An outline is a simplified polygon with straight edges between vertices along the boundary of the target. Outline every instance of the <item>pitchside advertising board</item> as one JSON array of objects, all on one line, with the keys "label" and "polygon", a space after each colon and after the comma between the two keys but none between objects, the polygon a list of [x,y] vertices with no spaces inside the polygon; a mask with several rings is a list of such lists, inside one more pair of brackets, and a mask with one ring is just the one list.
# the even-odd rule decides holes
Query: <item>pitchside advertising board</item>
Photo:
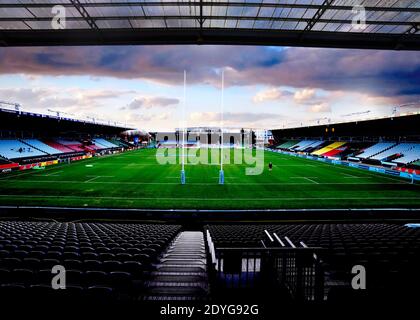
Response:
[{"label": "pitchside advertising board", "polygon": [[19,164],[17,163],[12,163],[8,164],[0,165],[0,172],[3,173],[7,173],[13,171],[11,170],[19,167]]},{"label": "pitchside advertising board", "polygon": [[17,164],[17,168],[20,170],[24,170],[42,168],[48,166],[57,164],[70,161],[72,162],[90,158],[93,156],[89,155],[83,155],[85,156],[80,156],[63,159],[41,162],[33,163],[25,165],[21,165]]},{"label": "pitchside advertising board", "polygon": [[414,169],[398,168],[394,170],[392,169],[388,169],[372,166],[344,161],[325,158],[320,158],[308,155],[298,154],[279,150],[275,150],[266,148],[267,151],[286,154],[298,157],[334,164],[347,166],[359,169],[371,171],[389,175],[397,176],[408,179],[420,180],[420,174]]}]

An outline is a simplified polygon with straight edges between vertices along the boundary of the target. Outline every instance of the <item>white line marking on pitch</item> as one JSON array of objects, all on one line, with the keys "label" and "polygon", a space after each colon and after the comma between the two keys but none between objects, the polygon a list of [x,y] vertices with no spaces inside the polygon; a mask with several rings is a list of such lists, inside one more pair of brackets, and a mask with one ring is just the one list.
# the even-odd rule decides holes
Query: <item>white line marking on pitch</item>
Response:
[{"label": "white line marking on pitch", "polygon": [[39,175],[45,177],[51,176],[55,177],[53,176],[60,176],[60,174],[58,174],[63,172],[63,170],[55,172],[54,172],[47,174],[43,175]]},{"label": "white line marking on pitch", "polygon": [[90,182],[91,182],[96,179],[100,178],[100,176],[96,176],[96,177],[91,178],[83,182],[87,183]]},{"label": "white line marking on pitch", "polygon": [[319,177],[289,177],[295,179],[299,178],[301,179],[305,179],[311,182],[316,184],[320,184],[320,183],[314,180],[311,179],[317,178]]},{"label": "white line marking on pitch", "polygon": [[315,165],[309,164],[294,164],[290,165],[272,165],[275,167],[315,167]]},{"label": "white line marking on pitch", "polygon": [[369,200],[373,201],[380,200],[418,200],[418,197],[377,197],[373,198],[361,197],[306,197],[298,198],[300,197],[270,198],[184,198],[180,197],[176,198],[168,197],[123,197],[107,196],[103,197],[93,196],[87,196],[83,195],[81,196],[59,195],[19,195],[9,194],[7,195],[0,195],[0,197],[7,197],[30,198],[57,198],[58,201],[62,198],[70,198],[79,199],[84,198],[89,199],[101,199],[124,200],[169,200],[173,201],[177,200],[179,201],[192,200],[215,201],[268,201],[272,200],[283,201],[315,200]]},{"label": "white line marking on pitch", "polygon": [[[404,182],[401,184],[411,184],[411,182],[409,181],[405,181],[401,178],[399,179],[388,176],[385,174],[383,174],[366,170],[362,170],[349,167],[341,166],[331,166],[330,164],[322,162],[320,162],[317,164],[323,165],[327,167],[334,168],[342,170],[347,170],[353,172],[356,170],[359,170],[359,173],[373,177],[382,177],[382,178],[390,180]],[[311,161],[313,160],[309,160],[307,161]]]},{"label": "white line marking on pitch", "polygon": [[112,178],[115,176],[86,176],[89,177],[93,177],[89,179],[85,181],[84,182],[84,183],[88,183],[93,181],[99,178]]},{"label": "white line marking on pitch", "polygon": [[[34,183],[68,183],[73,184],[80,183],[103,184],[133,185],[178,185],[178,183],[168,182],[139,182],[117,181],[96,181],[88,182],[84,181],[66,180],[49,180],[45,181],[37,180],[23,180],[17,179],[13,180],[9,179],[5,182]],[[322,185],[406,185],[406,182],[393,183],[391,182],[387,183],[381,182],[357,182],[353,183],[335,182],[326,182],[322,183],[316,183]],[[313,185],[315,182],[305,183],[307,182],[295,183],[284,182],[270,183],[245,183],[237,183],[233,182],[228,185],[250,185],[248,186],[257,185],[279,186],[288,185]],[[212,185],[207,182],[205,183],[194,182],[187,184],[194,185],[199,185],[211,187]],[[420,187],[420,184],[410,184],[411,186],[416,187]]]},{"label": "white line marking on pitch", "polygon": [[357,176],[345,173],[341,173],[346,176],[342,178],[346,178],[345,179],[347,178],[354,179],[369,179],[373,178],[369,176],[370,177]]}]

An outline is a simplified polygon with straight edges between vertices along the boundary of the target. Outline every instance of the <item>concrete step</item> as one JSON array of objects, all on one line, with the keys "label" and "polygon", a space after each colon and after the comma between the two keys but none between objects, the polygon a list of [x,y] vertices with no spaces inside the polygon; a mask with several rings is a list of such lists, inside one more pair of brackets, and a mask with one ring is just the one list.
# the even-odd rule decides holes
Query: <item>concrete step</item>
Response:
[{"label": "concrete step", "polygon": [[169,258],[170,257],[162,259],[161,258],[161,263],[165,265],[189,265],[206,265],[206,260],[202,259],[179,259]]},{"label": "concrete step", "polygon": [[181,265],[160,265],[156,266],[157,271],[176,272],[205,272],[206,270],[205,266],[199,266]]},{"label": "concrete step", "polygon": [[148,295],[154,296],[152,295],[173,296],[198,296],[203,297],[207,295],[207,291],[202,288],[197,286],[157,286],[159,287],[155,287],[149,288]]},{"label": "concrete step", "polygon": [[151,278],[152,277],[167,276],[187,276],[185,275],[194,276],[198,276],[202,278],[206,278],[207,277],[207,273],[205,272],[172,272],[158,271],[154,271],[150,273]]},{"label": "concrete step", "polygon": [[184,259],[206,259],[206,257],[205,253],[184,254],[173,253],[167,253],[163,255],[163,259],[167,258]]},{"label": "concrete step", "polygon": [[146,285],[146,287],[151,288],[170,287],[172,288],[175,287],[183,288],[188,287],[193,287],[206,288],[206,286],[199,282],[190,282],[192,281],[184,282],[178,282],[162,281],[164,282],[158,281],[149,281]]},{"label": "concrete step", "polygon": [[160,282],[179,282],[183,283],[192,282],[196,282],[205,281],[206,277],[197,273],[197,275],[193,273],[189,274],[181,275],[177,273],[171,273],[167,275],[160,275],[155,277],[153,281]]},{"label": "concrete step", "polygon": [[155,267],[155,270],[150,273],[150,279],[146,284],[146,293],[145,300],[202,300],[206,298],[208,294],[208,281],[206,252],[204,242],[204,236],[202,232],[181,232],[175,240],[169,247]]},{"label": "concrete step", "polygon": [[196,250],[180,248],[176,248],[178,249],[172,249],[167,251],[166,254],[191,254],[191,252],[194,252],[196,254],[205,254],[205,250]]}]

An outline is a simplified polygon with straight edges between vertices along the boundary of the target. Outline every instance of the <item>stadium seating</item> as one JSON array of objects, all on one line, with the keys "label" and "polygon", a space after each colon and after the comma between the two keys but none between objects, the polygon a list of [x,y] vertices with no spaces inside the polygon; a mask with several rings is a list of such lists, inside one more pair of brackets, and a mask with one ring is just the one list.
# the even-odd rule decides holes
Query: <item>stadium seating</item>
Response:
[{"label": "stadium seating", "polygon": [[416,148],[416,144],[414,143],[401,143],[399,144],[394,146],[371,157],[370,158],[370,159],[379,160],[387,160],[389,157],[394,156],[400,156],[404,155],[404,154],[412,151]]},{"label": "stadium seating", "polygon": [[85,150],[89,151],[93,151],[100,150],[104,149],[104,147],[100,147],[95,144],[89,144],[91,145],[86,145],[84,146]]},{"label": "stadium seating", "polygon": [[75,140],[71,140],[57,139],[56,141],[60,144],[61,144],[70,149],[73,151],[81,152],[85,151],[81,143],[80,142]]},{"label": "stadium seating", "polygon": [[22,141],[27,144],[39,150],[52,155],[62,153],[61,151],[50,146],[44,143],[39,140],[35,139],[23,139]]},{"label": "stadium seating", "polygon": [[32,147],[31,147],[24,143],[18,140],[6,139],[8,140],[0,140],[0,155],[7,159],[11,159],[26,158],[38,156],[44,156],[47,154]]},{"label": "stadium seating", "polygon": [[126,142],[121,140],[113,139],[109,139],[110,142],[118,147],[128,147],[130,146],[129,143]]},{"label": "stadium seating", "polygon": [[75,298],[94,296],[123,299],[137,299],[142,293],[144,280],[153,269],[153,264],[180,230],[180,226],[170,225],[156,225],[97,223],[75,223],[4,221],[0,223],[0,296],[5,297],[19,290],[19,294],[32,294],[36,297],[42,298],[52,291],[51,286],[52,273],[51,268],[55,265],[63,265],[66,269],[67,290],[62,290],[66,296],[70,294]]},{"label": "stadium seating", "polygon": [[392,161],[394,162],[404,164],[409,164],[416,161],[420,159],[420,144],[415,144],[413,148],[404,152],[402,157],[396,159]]},{"label": "stadium seating", "polygon": [[308,147],[316,141],[312,140],[303,140],[301,141],[289,148],[290,150],[297,151],[301,151]]},{"label": "stadium seating", "polygon": [[335,157],[339,155],[348,148],[346,147],[348,146],[343,146],[339,147],[335,149],[329,151],[323,154],[323,156],[328,157]]},{"label": "stadium seating", "polygon": [[75,151],[55,141],[49,140],[44,140],[43,142],[49,146],[62,152],[63,153],[71,153]]},{"label": "stadium seating", "polygon": [[334,142],[320,149],[313,152],[311,153],[314,155],[323,155],[326,153],[328,153],[335,149],[336,149],[344,145],[347,142]]},{"label": "stadium seating", "polygon": [[355,156],[362,159],[367,159],[395,145],[395,142],[381,142],[367,148],[361,153]]},{"label": "stadium seating", "polygon": [[301,242],[310,247],[320,247],[326,249],[320,258],[325,262],[326,278],[326,285],[332,288],[335,283],[345,287],[349,287],[352,275],[351,270],[354,265],[361,264],[369,271],[369,290],[378,292],[384,291],[395,295],[395,292],[403,293],[399,290],[395,290],[412,286],[417,289],[416,285],[420,285],[420,276],[418,272],[420,265],[419,257],[420,253],[420,229],[411,228],[396,224],[285,224],[281,225],[213,225],[207,227],[216,248],[243,247],[263,247],[262,240],[265,246],[282,246],[276,241],[272,242],[263,231],[267,230],[275,238],[274,233],[283,240],[286,236],[296,245]]},{"label": "stadium seating", "polygon": [[277,146],[276,148],[281,149],[287,149],[293,146],[300,141],[292,140],[291,140],[286,142],[285,142]]},{"label": "stadium seating", "polygon": [[172,140],[168,140],[166,141],[161,141],[160,144],[161,145],[166,147],[175,146],[178,144],[176,141]]},{"label": "stadium seating", "polygon": [[325,142],[321,140],[322,141],[315,141],[309,145],[302,149],[300,150],[303,151],[309,151],[313,150],[318,147],[322,145]]},{"label": "stadium seating", "polygon": [[119,146],[114,144],[104,139],[100,138],[97,138],[92,141],[99,147],[104,148],[115,148]]}]

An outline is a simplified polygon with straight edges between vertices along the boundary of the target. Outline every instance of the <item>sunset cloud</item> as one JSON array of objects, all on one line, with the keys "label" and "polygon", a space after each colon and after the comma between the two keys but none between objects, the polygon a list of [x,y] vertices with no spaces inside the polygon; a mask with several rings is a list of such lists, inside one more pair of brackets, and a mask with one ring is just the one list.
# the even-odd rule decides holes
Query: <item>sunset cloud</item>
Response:
[{"label": "sunset cloud", "polygon": [[140,98],[136,98],[132,101],[125,107],[121,108],[121,110],[129,109],[130,110],[148,109],[156,107],[173,107],[178,104],[179,104],[179,99],[175,98],[161,97],[138,97]]},{"label": "sunset cloud", "polygon": [[171,128],[179,126],[184,69],[187,71],[187,99],[189,119],[191,123],[204,125],[218,122],[220,114],[213,111],[218,110],[220,101],[221,73],[225,70],[225,123],[237,126],[242,122],[250,126],[280,126],[289,121],[294,122],[318,117],[317,113],[330,113],[332,117],[357,111],[371,110],[373,115],[388,115],[393,106],[420,101],[420,55],[416,52],[404,51],[358,50],[248,46],[103,46],[81,47],[0,47],[0,99],[20,103],[25,107],[43,112],[51,108],[77,114],[97,114],[114,119],[134,120],[139,127],[156,128]]},{"label": "sunset cloud", "polygon": [[253,98],[253,102],[259,103],[269,101],[278,100],[285,97],[292,95],[292,93],[291,92],[286,90],[282,90],[278,88],[272,88],[258,92]]},{"label": "sunset cloud", "polygon": [[304,103],[309,102],[313,99],[315,98],[316,91],[313,89],[309,89],[305,88],[305,89],[297,91],[294,94],[294,100],[298,103]]},{"label": "sunset cloud", "polygon": [[[0,48],[0,73],[5,74],[50,75],[54,76],[87,75],[94,77],[112,77],[124,79],[138,79],[174,85],[182,84],[183,70],[187,70],[187,80],[189,84],[207,84],[220,86],[220,69],[226,68],[225,78],[227,86],[265,85],[275,88],[286,86],[302,89],[309,88],[318,88],[331,91],[345,89],[349,91],[363,92],[386,96],[420,96],[420,56],[415,52],[405,52],[370,50],[355,50],[304,48],[290,48],[274,49],[270,47],[198,46],[113,46],[109,47],[98,47]],[[270,89],[275,93],[276,89]]]},{"label": "sunset cloud", "polygon": [[310,111],[314,113],[318,113],[331,112],[331,108],[329,104],[327,103],[320,103],[322,104],[318,104],[312,105],[309,109]]}]

